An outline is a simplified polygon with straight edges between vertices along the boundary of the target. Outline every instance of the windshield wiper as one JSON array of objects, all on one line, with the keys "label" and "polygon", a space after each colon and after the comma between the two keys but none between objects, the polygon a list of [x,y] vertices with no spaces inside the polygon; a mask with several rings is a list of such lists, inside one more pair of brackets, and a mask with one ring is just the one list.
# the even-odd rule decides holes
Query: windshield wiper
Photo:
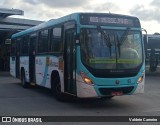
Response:
[{"label": "windshield wiper", "polygon": [[106,34],[101,28],[101,26],[97,26],[97,30],[103,35],[107,43],[106,44],[109,49],[110,53],[110,57],[111,55],[111,51],[112,43],[111,45],[109,34]]},{"label": "windshield wiper", "polygon": [[116,34],[117,40],[117,44],[119,56],[119,58],[121,54],[120,51],[120,46],[123,44],[127,37],[126,36],[128,35],[130,28],[127,28],[125,32],[124,30],[124,32],[120,38],[119,40],[118,34]]}]

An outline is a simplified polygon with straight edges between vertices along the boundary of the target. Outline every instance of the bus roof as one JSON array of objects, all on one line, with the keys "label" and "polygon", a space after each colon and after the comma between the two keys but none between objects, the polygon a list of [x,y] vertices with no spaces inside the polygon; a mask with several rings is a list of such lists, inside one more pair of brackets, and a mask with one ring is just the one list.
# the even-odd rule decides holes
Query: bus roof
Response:
[{"label": "bus roof", "polygon": [[115,16],[116,16],[128,18],[132,18],[139,19],[136,17],[125,15],[116,14],[108,13],[72,13],[74,14],[70,14],[66,16],[56,19],[52,19],[46,22],[42,23],[38,25],[23,31],[19,32],[15,34],[13,34],[11,38],[14,38],[25,35],[26,34],[28,34],[39,30],[42,29],[55,25],[61,23],[71,20],[75,20],[78,19],[79,15],[83,14],[84,15],[97,15],[108,16],[106,15],[112,16],[110,15]]},{"label": "bus roof", "polygon": [[41,29],[49,27],[53,25],[55,25],[66,21],[76,19],[77,18],[77,14],[75,13],[76,14],[72,14],[56,19],[52,19],[46,22],[42,23],[38,25],[28,29],[17,33],[12,35],[11,39],[12,38],[13,38],[24,35],[30,33],[34,32]]}]

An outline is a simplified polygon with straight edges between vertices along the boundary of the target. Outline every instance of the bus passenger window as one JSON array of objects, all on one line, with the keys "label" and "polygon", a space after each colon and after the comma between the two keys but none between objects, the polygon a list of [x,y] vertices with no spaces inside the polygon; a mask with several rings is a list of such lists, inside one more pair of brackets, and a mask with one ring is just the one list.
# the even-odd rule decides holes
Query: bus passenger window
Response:
[{"label": "bus passenger window", "polygon": [[22,39],[20,40],[22,40],[20,44],[21,46],[21,54],[23,55],[28,54],[29,49],[29,45],[28,36],[24,36],[26,37],[22,37]]},{"label": "bus passenger window", "polygon": [[45,31],[41,31],[39,34],[38,45],[38,51],[39,53],[48,52],[48,40],[49,36],[48,38],[49,33],[48,35],[48,30],[43,30]]},{"label": "bus passenger window", "polygon": [[51,38],[51,52],[62,52],[63,50],[63,46],[61,38],[61,28],[57,27],[59,28],[53,28]]},{"label": "bus passenger window", "polygon": [[10,53],[12,55],[16,55],[16,41],[15,40],[16,39],[12,40],[11,44]]}]

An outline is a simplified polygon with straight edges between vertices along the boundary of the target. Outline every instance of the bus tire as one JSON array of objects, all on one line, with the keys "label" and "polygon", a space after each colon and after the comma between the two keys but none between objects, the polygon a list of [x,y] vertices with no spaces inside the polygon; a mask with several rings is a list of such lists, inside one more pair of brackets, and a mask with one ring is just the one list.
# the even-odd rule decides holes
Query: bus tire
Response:
[{"label": "bus tire", "polygon": [[21,75],[21,83],[23,88],[28,88],[29,87],[29,83],[26,82],[26,79],[24,70],[22,70]]},{"label": "bus tire", "polygon": [[57,73],[53,73],[51,77],[51,90],[55,98],[59,101],[65,101],[64,93],[61,92],[61,87],[59,74]]}]

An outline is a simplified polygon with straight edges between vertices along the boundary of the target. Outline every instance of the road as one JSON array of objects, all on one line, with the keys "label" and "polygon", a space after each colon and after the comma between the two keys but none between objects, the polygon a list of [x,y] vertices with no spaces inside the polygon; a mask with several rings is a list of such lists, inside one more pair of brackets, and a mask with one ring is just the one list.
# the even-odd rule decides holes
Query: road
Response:
[{"label": "road", "polygon": [[[80,100],[71,102],[58,102],[52,95],[50,91],[50,90],[39,87],[27,89],[22,88],[20,81],[14,78],[7,75],[1,75],[0,78],[0,116],[160,116],[160,75],[146,75],[145,93],[141,95],[135,95],[115,97],[111,100],[103,101],[96,99],[92,100],[88,99],[84,100]],[[135,123],[138,124],[142,124],[140,123]],[[146,124],[150,125],[150,123]],[[158,125],[158,123],[154,124]],[[118,122],[117,125],[119,125]],[[129,124],[132,125],[132,123]]]}]

